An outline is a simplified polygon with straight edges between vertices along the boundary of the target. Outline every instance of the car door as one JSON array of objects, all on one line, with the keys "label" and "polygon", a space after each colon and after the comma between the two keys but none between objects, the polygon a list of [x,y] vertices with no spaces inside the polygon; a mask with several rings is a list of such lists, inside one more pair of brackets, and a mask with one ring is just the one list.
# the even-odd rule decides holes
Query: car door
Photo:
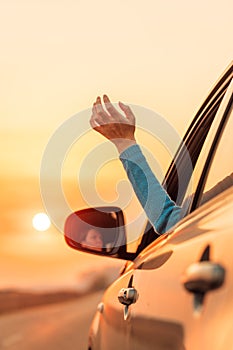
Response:
[{"label": "car door", "polygon": [[[226,334],[222,331],[230,326],[228,321],[229,313],[233,311],[232,292],[232,287],[229,281],[224,281],[224,276],[226,272],[232,276],[233,257],[229,248],[233,243],[232,229],[233,225],[232,204],[232,189],[228,197],[223,194],[218,196],[218,192],[212,193],[213,200],[208,192],[208,200],[203,201],[207,191],[233,172],[233,160],[232,156],[233,142],[233,123],[232,102],[233,86],[231,82],[217,113],[216,117],[206,141],[199,159],[193,174],[195,178],[194,185],[195,192],[192,197],[190,208],[192,212],[170,233],[156,241],[139,256],[135,261],[132,286],[139,295],[137,302],[131,305],[129,318],[131,322],[130,337],[131,349],[203,349],[222,349],[221,345]],[[210,262],[210,268],[222,268],[222,282],[215,290],[211,288],[204,293],[187,291],[186,285],[191,277],[189,270],[196,263],[200,268],[205,260]],[[219,322],[223,314],[225,319]],[[221,333],[217,332],[222,325]]]},{"label": "car door", "polygon": [[[119,302],[118,297],[119,292],[122,288],[129,287],[131,282],[131,277],[134,271],[130,269],[127,273],[123,274],[117,281],[117,283],[113,283],[110,288],[108,288],[103,297],[102,303],[103,309],[98,317],[98,328],[97,326],[98,333],[95,337],[95,344],[92,344],[91,349],[112,350],[117,350],[122,349],[127,350],[132,349],[130,335],[131,337],[131,331],[130,333],[131,325],[130,320],[124,320],[124,309],[123,305]],[[93,330],[93,323],[92,328]]]},{"label": "car door", "polygon": [[[233,243],[232,228],[233,223],[232,214],[232,204],[233,194],[231,190],[231,202],[225,203],[226,199],[222,197],[218,202],[210,203],[201,208],[170,235],[161,242],[158,242],[146,252],[136,260],[133,278],[133,285],[139,296],[135,304],[131,304],[129,319],[131,324],[130,335],[130,349],[139,350],[188,349],[192,350],[207,349],[223,349],[222,345],[223,339],[227,336],[226,331],[232,332],[232,323],[228,321],[232,319],[232,312],[233,308],[231,279],[233,271],[233,257],[231,253],[231,248]],[[201,270],[202,262],[211,262],[210,268],[214,269],[219,266],[223,269],[223,275],[218,288],[212,290],[210,286],[204,295],[198,290],[194,293],[189,292],[185,285],[192,281],[192,266],[198,266]]]}]

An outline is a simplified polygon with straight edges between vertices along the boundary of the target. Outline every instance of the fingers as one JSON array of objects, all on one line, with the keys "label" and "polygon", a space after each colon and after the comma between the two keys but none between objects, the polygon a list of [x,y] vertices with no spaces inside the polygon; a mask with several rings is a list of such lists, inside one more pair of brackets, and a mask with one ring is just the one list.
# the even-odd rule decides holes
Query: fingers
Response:
[{"label": "fingers", "polygon": [[99,98],[97,98],[95,103],[93,105],[92,110],[92,114],[89,122],[92,128],[96,130],[97,131],[99,131],[101,125],[104,124],[103,120],[101,116],[102,112],[103,113],[105,112],[101,110],[100,106],[97,106],[97,101],[99,101]]},{"label": "fingers", "polygon": [[129,106],[128,106],[121,102],[119,102],[119,105],[121,109],[122,109],[126,116],[129,121],[133,124],[135,124],[135,117],[132,111]]},{"label": "fingers", "polygon": [[101,98],[99,97],[97,97],[96,101],[93,106],[94,110],[95,118],[98,123],[101,124],[107,123],[111,121],[111,117],[104,109],[101,102]]},{"label": "fingers", "polygon": [[123,115],[117,111],[117,110],[113,105],[107,95],[103,96],[104,105],[105,103],[106,111],[103,107],[101,100],[102,99],[98,96],[96,100],[93,105],[91,118],[90,123],[92,127],[93,128],[98,131],[97,128],[101,127],[101,125],[113,123],[118,123],[135,125],[135,117],[129,106],[128,106],[121,102],[119,102],[119,106],[124,113],[124,115]]},{"label": "fingers", "polygon": [[94,116],[95,115],[92,115],[90,120],[90,124],[92,128],[98,131],[98,130],[100,126],[100,125],[96,120]]},{"label": "fingers", "polygon": [[115,121],[120,121],[122,118],[122,116],[112,104],[110,100],[107,95],[103,95],[103,100],[105,104],[105,106],[110,115],[114,118]]},{"label": "fingers", "polygon": [[111,115],[109,115],[104,109],[101,101],[101,97],[100,99],[99,95],[93,105],[92,109],[92,113],[90,121],[89,121],[92,128],[100,133],[103,133],[103,126],[109,124],[114,123],[114,120]]}]

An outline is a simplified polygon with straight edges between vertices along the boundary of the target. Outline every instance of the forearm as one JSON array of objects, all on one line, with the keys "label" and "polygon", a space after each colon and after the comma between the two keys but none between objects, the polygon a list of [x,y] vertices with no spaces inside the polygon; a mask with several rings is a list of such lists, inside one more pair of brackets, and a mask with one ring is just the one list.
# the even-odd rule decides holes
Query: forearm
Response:
[{"label": "forearm", "polygon": [[181,208],[176,205],[170,198],[153,173],[140,149],[138,145],[134,144],[127,148],[120,154],[120,158],[127,173],[129,179],[140,202],[149,220],[158,233],[163,233],[172,226],[179,220]]},{"label": "forearm", "polygon": [[112,104],[108,96],[104,95],[103,99],[106,109],[104,109],[100,97],[97,97],[96,101],[93,105],[90,123],[94,130],[95,130],[115,144],[120,154],[120,158],[131,182],[135,192],[147,216],[151,223],[159,233],[163,233],[180,219],[180,209],[169,197],[152,172],[135,140],[135,117],[130,107],[119,101],[119,106],[125,115],[122,115]]}]

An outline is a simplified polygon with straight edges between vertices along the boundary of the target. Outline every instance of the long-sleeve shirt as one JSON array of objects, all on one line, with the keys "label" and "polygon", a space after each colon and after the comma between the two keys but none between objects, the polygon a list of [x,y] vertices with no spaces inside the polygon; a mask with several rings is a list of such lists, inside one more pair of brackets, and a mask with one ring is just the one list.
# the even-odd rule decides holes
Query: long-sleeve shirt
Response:
[{"label": "long-sleeve shirt", "polygon": [[[128,148],[120,154],[120,159],[125,169],[129,179],[138,198],[151,224],[157,232],[157,233],[162,234],[168,230],[173,226],[184,216],[186,211],[185,208],[188,203],[190,198],[187,198],[183,208],[177,205],[169,196],[152,171],[145,158],[139,146],[136,143]],[[233,173],[230,174],[208,191],[203,194],[200,204],[203,204],[230,187],[233,186]]]},{"label": "long-sleeve shirt", "polygon": [[123,151],[120,155],[120,159],[124,167],[128,177],[139,200],[150,222],[158,233],[161,234],[165,232],[179,221],[181,213],[181,207],[177,206],[175,202],[171,199],[152,171],[145,158],[139,146],[135,144]]}]

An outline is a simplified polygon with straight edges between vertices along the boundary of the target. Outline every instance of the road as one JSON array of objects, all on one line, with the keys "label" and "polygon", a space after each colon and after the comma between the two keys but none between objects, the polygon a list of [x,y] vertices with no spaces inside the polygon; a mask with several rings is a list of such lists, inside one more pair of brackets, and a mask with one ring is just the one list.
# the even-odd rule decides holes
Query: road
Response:
[{"label": "road", "polygon": [[94,294],[72,301],[28,309],[0,316],[0,349],[5,350],[87,350],[87,339],[89,326],[96,309],[97,304],[101,299],[102,291]]}]

